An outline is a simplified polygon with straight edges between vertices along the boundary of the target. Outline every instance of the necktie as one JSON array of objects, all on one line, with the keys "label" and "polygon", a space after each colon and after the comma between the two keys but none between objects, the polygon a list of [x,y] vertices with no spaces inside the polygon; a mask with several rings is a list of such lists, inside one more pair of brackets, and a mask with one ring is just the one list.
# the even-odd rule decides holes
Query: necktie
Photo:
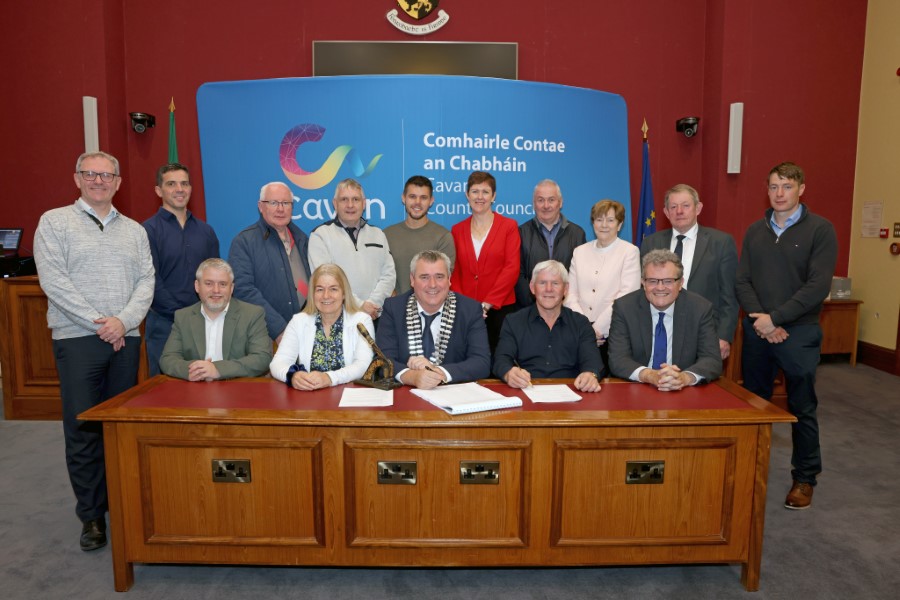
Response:
[{"label": "necktie", "polygon": [[686,236],[682,234],[677,236],[677,242],[675,247],[674,252],[679,258],[681,261],[683,253],[683,241]]},{"label": "necktie", "polygon": [[424,327],[422,332],[423,350],[423,354],[427,359],[431,359],[434,353],[435,349],[434,341],[431,329],[431,326],[436,317],[440,316],[440,311],[432,315],[427,315],[424,311],[420,313],[424,320]]},{"label": "necktie", "polygon": [[667,336],[664,321],[665,312],[659,312],[659,319],[655,329],[652,369],[657,370],[661,368],[662,363],[666,362],[667,348]]}]

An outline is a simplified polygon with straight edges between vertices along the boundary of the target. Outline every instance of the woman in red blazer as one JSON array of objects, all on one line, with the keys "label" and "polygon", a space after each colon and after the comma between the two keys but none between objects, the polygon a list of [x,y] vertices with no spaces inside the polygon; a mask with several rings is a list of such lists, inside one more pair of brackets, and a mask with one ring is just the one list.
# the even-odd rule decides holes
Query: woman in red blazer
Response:
[{"label": "woman in red blazer", "polygon": [[453,226],[451,230],[456,250],[456,259],[451,278],[451,290],[481,302],[484,310],[491,352],[495,350],[503,320],[514,308],[515,299],[514,288],[520,269],[520,240],[517,221],[493,212],[492,206],[496,196],[496,180],[489,172],[477,171],[470,174],[467,185],[467,197],[471,210],[472,216]]}]

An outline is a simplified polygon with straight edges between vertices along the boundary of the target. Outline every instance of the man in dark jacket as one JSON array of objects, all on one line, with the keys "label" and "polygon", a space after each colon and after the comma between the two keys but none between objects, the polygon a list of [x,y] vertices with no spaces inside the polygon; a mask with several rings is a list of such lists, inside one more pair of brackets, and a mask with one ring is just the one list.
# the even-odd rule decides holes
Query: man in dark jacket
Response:
[{"label": "man in dark jacket", "polygon": [[654,249],[667,249],[673,251],[681,258],[685,273],[685,288],[701,295],[712,303],[721,356],[723,360],[729,356],[738,318],[738,305],[734,290],[734,282],[738,258],[735,242],[731,235],[712,228],[700,226],[697,219],[703,207],[696,189],[686,184],[678,184],[665,193],[664,211],[673,228],[660,231],[643,238],[640,248],[642,257]]},{"label": "man in dark jacket", "polygon": [[308,259],[308,237],[291,222],[293,199],[292,192],[285,183],[273,182],[262,186],[258,203],[260,214],[259,221],[240,232],[233,240],[230,248],[228,261],[234,269],[235,297],[246,302],[262,306],[265,311],[268,334],[275,342],[280,342],[282,334],[291,318],[303,308],[307,299],[310,273]]},{"label": "man in dark jacket", "polygon": [[581,227],[568,221],[561,213],[564,198],[558,185],[554,180],[546,179],[539,182],[534,189],[533,202],[535,218],[519,226],[521,245],[520,275],[515,286],[516,303],[519,308],[534,304],[534,298],[529,288],[533,269],[539,263],[551,259],[559,262],[569,269],[574,249],[586,242],[585,232]]},{"label": "man in dark jacket", "polygon": [[782,163],[771,169],[768,179],[768,194],[771,206],[763,219],[752,224],[745,234],[736,280],[736,292],[740,305],[747,314],[743,326],[742,370],[745,388],[766,399],[772,398],[774,376],[778,367],[784,372],[789,411],[799,420],[792,427],[792,471],[793,485],[785,501],[785,508],[804,509],[810,506],[817,474],[821,472],[821,459],[816,408],[815,375],[820,356],[822,333],[818,320],[822,304],[829,292],[837,258],[837,240],[833,225],[822,217],[814,214],[799,200],[805,190],[804,173],[795,163]]}]

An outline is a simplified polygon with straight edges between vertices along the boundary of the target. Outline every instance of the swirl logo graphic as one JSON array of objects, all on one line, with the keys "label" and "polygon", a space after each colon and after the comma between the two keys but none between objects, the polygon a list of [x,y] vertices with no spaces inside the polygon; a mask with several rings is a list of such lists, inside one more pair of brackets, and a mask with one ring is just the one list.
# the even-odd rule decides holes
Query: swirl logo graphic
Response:
[{"label": "swirl logo graphic", "polygon": [[336,148],[318,170],[311,172],[304,170],[298,163],[296,157],[298,147],[307,142],[317,142],[321,140],[326,129],[318,124],[299,124],[287,132],[283,138],[280,147],[280,163],[286,177],[294,184],[304,189],[320,189],[332,181],[346,158],[349,166],[356,177],[362,177],[371,173],[383,154],[377,154],[365,168],[353,146],[343,145]]}]

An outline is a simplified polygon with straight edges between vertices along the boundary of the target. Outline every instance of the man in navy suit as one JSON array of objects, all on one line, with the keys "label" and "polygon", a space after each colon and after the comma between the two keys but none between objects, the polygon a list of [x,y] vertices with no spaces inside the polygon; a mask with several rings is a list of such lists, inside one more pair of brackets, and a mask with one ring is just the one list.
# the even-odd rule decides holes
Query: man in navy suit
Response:
[{"label": "man in navy suit", "polygon": [[683,289],[683,267],[674,252],[660,249],[649,252],[642,260],[642,288],[614,301],[609,340],[610,346],[610,366],[613,376],[651,384],[663,391],[675,391],[684,387],[714,380],[721,374],[722,366],[711,303],[697,294]]},{"label": "man in navy suit", "polygon": [[696,190],[687,184],[678,184],[665,193],[664,211],[673,228],[657,232],[643,239],[640,250],[642,256],[655,249],[668,249],[679,255],[684,269],[685,288],[704,297],[713,304],[713,311],[721,358],[725,359],[729,356],[738,318],[738,305],[735,293],[735,281],[738,259],[736,245],[732,236],[716,229],[699,226],[697,218],[703,207]]},{"label": "man in navy suit", "polygon": [[229,264],[221,258],[204,260],[197,269],[195,287],[201,302],[175,311],[173,328],[161,355],[160,366],[164,374],[191,381],[201,381],[258,376],[268,371],[272,356],[272,342],[267,333],[264,309],[259,306],[243,302],[232,297],[234,286],[234,273]]},{"label": "man in navy suit", "polygon": [[450,291],[450,261],[447,255],[438,251],[423,251],[413,257],[410,267],[411,291],[386,299],[376,334],[378,343],[383,353],[393,362],[397,380],[404,384],[423,389],[431,389],[442,383],[459,383],[488,377],[490,372],[490,353],[481,304],[473,299]]}]

